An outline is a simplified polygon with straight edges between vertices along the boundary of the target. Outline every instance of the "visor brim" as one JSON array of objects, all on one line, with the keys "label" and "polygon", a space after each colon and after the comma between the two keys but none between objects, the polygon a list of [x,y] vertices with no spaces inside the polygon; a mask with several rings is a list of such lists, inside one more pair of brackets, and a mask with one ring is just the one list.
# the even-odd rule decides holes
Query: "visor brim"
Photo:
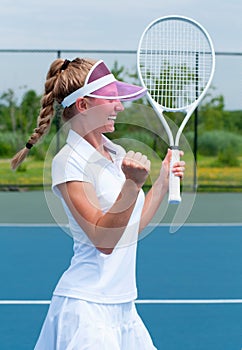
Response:
[{"label": "visor brim", "polygon": [[117,81],[116,79],[116,81],[109,84],[101,88],[86,95],[86,96],[111,100],[130,101],[136,100],[141,98],[146,95],[147,91],[147,89],[146,88],[131,84],[123,82]]}]

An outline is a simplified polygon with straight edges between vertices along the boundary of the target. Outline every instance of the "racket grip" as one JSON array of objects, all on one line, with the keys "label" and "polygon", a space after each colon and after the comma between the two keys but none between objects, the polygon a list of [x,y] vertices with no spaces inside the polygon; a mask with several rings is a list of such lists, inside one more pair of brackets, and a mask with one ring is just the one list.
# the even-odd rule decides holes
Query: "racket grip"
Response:
[{"label": "racket grip", "polygon": [[170,165],[169,184],[169,193],[168,202],[171,204],[178,204],[181,202],[180,189],[180,177],[174,175],[174,174],[172,171],[173,166],[176,162],[180,161],[180,153],[179,149],[172,149],[172,155]]}]

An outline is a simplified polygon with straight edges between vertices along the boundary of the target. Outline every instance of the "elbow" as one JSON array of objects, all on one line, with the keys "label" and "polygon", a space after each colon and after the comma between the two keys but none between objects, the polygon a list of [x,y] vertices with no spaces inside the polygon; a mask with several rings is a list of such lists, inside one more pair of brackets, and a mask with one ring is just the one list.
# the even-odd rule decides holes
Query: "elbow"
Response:
[{"label": "elbow", "polygon": [[106,255],[108,255],[112,254],[113,251],[116,244],[116,242],[114,242],[111,235],[104,234],[104,232],[99,232],[96,227],[95,233],[94,234],[88,236],[97,250]]},{"label": "elbow", "polygon": [[106,255],[111,255],[114,249],[115,248],[106,248],[96,247],[96,249],[100,251],[102,253]]}]

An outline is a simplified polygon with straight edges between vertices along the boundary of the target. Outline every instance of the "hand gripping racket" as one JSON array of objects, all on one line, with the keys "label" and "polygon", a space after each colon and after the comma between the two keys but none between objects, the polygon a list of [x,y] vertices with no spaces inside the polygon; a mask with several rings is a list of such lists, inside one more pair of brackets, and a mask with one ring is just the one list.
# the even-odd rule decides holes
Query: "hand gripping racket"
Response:
[{"label": "hand gripping racket", "polygon": [[[148,89],[147,98],[165,128],[169,141],[169,145],[172,150],[172,158],[170,168],[180,159],[179,148],[179,143],[180,137],[185,126],[194,111],[205,95],[209,87],[212,80],[215,68],[215,54],[212,42],[208,33],[200,24],[193,20],[182,16],[167,16],[156,19],[147,26],[140,39],[137,52],[137,65],[138,75],[142,85]],[[169,186],[169,203],[178,203],[181,201],[180,190],[180,178],[176,176],[170,171]],[[184,112],[185,116],[179,127],[175,139],[163,113],[164,112]]]}]

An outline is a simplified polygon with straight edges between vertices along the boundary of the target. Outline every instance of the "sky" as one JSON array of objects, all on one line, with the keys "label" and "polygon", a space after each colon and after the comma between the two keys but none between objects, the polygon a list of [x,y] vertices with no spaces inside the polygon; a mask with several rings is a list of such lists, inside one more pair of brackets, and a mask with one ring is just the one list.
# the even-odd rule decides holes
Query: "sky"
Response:
[{"label": "sky", "polygon": [[[193,0],[123,0],[119,1],[103,0],[57,0],[1,0],[0,23],[0,49],[61,49],[78,50],[82,49],[119,50],[136,50],[141,35],[146,26],[156,18],[173,14],[186,16],[194,19],[207,29],[213,41],[216,52],[242,52],[242,41],[241,37],[242,29],[241,15],[242,11],[242,0],[205,0],[201,1]],[[230,80],[234,82],[233,75],[238,81],[238,73],[235,69],[242,71],[242,57],[233,59],[223,58],[218,59],[216,85],[224,84],[220,91],[231,94]],[[7,56],[6,64],[0,60],[2,81],[3,85],[11,84],[11,76],[7,77],[6,65],[17,65]],[[233,99],[230,103],[236,108],[239,103],[242,109],[241,99],[233,95]],[[22,58],[18,58],[22,69],[27,76]],[[242,77],[240,72],[240,85],[236,88],[242,90]],[[232,66],[235,73],[228,73]],[[12,79],[21,75],[18,71]],[[30,60],[26,60],[27,64],[31,66]],[[43,69],[40,63],[41,74]],[[3,88],[0,82],[0,90]],[[49,68],[45,66],[46,72]]]}]

